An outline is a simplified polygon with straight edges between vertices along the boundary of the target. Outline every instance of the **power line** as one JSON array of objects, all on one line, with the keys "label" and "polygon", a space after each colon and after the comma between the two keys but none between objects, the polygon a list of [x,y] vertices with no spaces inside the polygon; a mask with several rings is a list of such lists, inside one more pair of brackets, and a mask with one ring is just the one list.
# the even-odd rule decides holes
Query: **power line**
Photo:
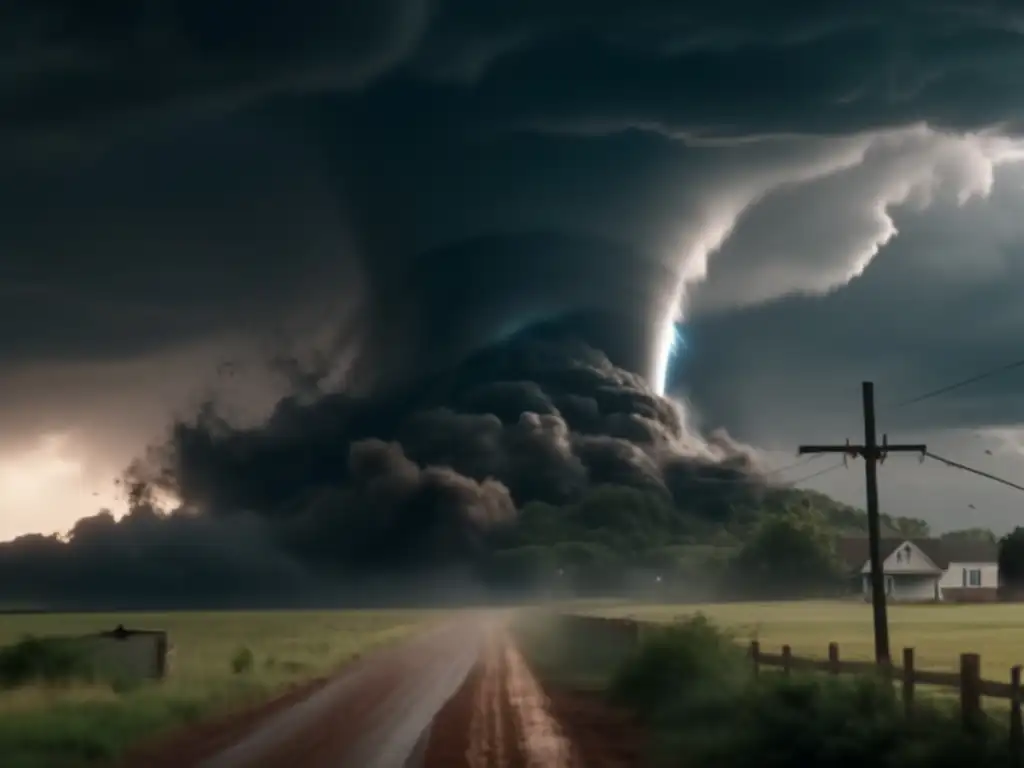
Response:
[{"label": "power line", "polygon": [[765,476],[769,476],[802,466],[821,458],[825,454],[812,454],[814,455],[807,456],[795,462],[761,473]]},{"label": "power line", "polygon": [[963,387],[1024,366],[1024,358],[976,375],[924,393],[915,397],[895,403],[891,407],[900,407],[921,402]]},{"label": "power line", "polygon": [[846,466],[845,462],[840,462],[806,476],[789,482],[790,485],[796,485]]},{"label": "power line", "polygon": [[925,452],[925,456],[936,460],[946,465],[966,471],[1018,490],[1024,491],[1024,486],[1018,484],[984,471],[976,469],[958,462],[942,457],[930,452]]},{"label": "power line", "polygon": [[[686,479],[687,484],[725,484],[732,485],[747,484],[771,477],[773,475],[808,464],[820,458],[824,454],[814,454],[787,465],[762,472],[754,472],[747,475],[722,477],[690,477]],[[814,474],[802,479],[804,480],[817,476],[829,470],[812,473]],[[795,482],[802,482],[802,480],[785,482]]]}]

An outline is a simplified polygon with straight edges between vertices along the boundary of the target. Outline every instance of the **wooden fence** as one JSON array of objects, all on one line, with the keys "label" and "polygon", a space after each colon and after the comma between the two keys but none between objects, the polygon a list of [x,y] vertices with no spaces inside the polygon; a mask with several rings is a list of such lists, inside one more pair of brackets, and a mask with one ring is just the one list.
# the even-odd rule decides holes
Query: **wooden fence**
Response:
[{"label": "wooden fence", "polygon": [[[1024,768],[1024,728],[1022,724],[1022,666],[1015,666],[1010,671],[1009,682],[990,681],[981,678],[981,659],[979,654],[962,653],[959,660],[959,672],[949,672],[917,669],[914,648],[903,648],[901,665],[890,664],[880,665],[873,661],[842,660],[838,643],[829,643],[827,659],[795,657],[789,645],[783,645],[779,654],[765,653],[758,641],[751,641],[749,653],[756,676],[762,667],[778,668],[786,675],[795,670],[821,672],[835,675],[846,674],[881,675],[900,685],[905,712],[909,715],[913,712],[916,686],[923,685],[942,687],[958,691],[964,728],[975,729],[985,716],[982,707],[982,698],[1009,700],[1009,743],[1012,768]],[[671,625],[639,621],[631,617],[613,618],[562,613],[563,629],[569,631],[574,647],[581,648],[593,647],[620,654],[638,646],[646,629],[656,630]]]},{"label": "wooden fence", "polygon": [[783,645],[779,654],[765,653],[757,640],[750,643],[750,655],[756,676],[762,666],[780,668],[785,675],[794,670],[818,671],[833,674],[880,674],[900,684],[904,708],[908,715],[913,712],[916,685],[930,685],[958,690],[964,728],[974,729],[985,716],[982,709],[982,697],[1006,700],[1010,702],[1009,725],[1010,753],[1015,767],[1021,766],[1024,731],[1022,715],[1021,665],[1010,669],[1010,682],[1000,682],[981,679],[981,655],[972,653],[961,653],[958,673],[916,669],[914,648],[903,648],[901,666],[865,661],[841,660],[838,643],[829,643],[827,659],[802,658],[793,655],[789,645]]}]

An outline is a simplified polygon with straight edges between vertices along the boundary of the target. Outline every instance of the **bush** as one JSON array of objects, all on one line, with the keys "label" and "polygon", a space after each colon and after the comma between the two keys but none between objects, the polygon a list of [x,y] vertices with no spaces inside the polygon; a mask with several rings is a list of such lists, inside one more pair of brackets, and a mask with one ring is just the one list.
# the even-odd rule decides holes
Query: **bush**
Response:
[{"label": "bush", "polygon": [[610,692],[613,701],[632,710],[652,729],[660,752],[672,763],[692,768],[858,768],[875,765],[890,768],[938,768],[1003,766],[1007,759],[1006,732],[992,722],[969,734],[962,729],[958,709],[921,696],[916,700],[914,716],[907,718],[891,683],[875,678],[784,675],[766,671],[756,680],[740,646],[704,618],[700,617],[651,634],[643,643],[638,654],[619,669]]},{"label": "bush", "polygon": [[242,646],[236,651],[231,660],[231,668],[234,674],[244,674],[248,673],[253,669],[254,663],[254,656],[251,650],[246,646]]},{"label": "bush", "polygon": [[90,662],[83,650],[70,641],[28,637],[11,646],[0,648],[0,688],[11,688],[35,683],[56,684],[68,684],[76,680],[92,680],[93,672]]},{"label": "bush", "polygon": [[956,708],[925,699],[916,700],[914,716],[907,718],[890,682],[875,678],[784,677],[774,673],[758,683],[747,685],[731,711],[720,711],[729,718],[728,738],[696,740],[686,746],[692,766],[783,768],[811,766],[847,767],[881,765],[897,768],[951,768],[967,765],[977,768],[1006,764],[1006,733],[991,722],[972,735],[963,731]]},{"label": "bush", "polygon": [[743,679],[744,665],[743,655],[732,636],[716,627],[702,615],[652,632],[642,641],[640,652],[621,667],[613,679],[610,692],[613,702],[629,708],[645,719],[651,719],[674,702],[700,695],[700,689],[710,682],[719,687],[729,684],[736,685]]}]

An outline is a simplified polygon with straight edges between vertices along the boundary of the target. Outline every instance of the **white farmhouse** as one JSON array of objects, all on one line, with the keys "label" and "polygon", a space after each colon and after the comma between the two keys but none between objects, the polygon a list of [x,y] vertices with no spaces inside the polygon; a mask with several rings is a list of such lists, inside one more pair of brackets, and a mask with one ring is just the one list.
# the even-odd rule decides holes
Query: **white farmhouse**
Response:
[{"label": "white farmhouse", "polygon": [[[999,574],[997,545],[981,541],[948,541],[920,538],[887,538],[880,542],[886,593],[889,600],[908,602],[985,602],[998,600]],[[869,600],[871,595],[868,538],[851,538],[838,541],[838,552],[865,598]]]}]

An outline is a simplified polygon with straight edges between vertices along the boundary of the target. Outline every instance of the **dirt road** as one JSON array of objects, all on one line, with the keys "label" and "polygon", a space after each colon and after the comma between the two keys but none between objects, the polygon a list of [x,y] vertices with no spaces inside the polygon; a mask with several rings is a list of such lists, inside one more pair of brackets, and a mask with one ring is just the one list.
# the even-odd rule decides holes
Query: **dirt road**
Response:
[{"label": "dirt road", "polygon": [[610,710],[597,696],[574,695],[543,689],[507,632],[501,626],[493,626],[485,634],[480,656],[466,681],[435,718],[420,768],[624,768],[643,765],[643,740],[641,732],[623,716]]},{"label": "dirt road", "polygon": [[559,695],[550,695],[541,688],[498,617],[457,621],[431,631],[403,645],[366,657],[332,680],[289,695],[241,718],[198,728],[129,761],[128,768],[394,768],[610,768],[640,765],[638,752],[623,745],[637,745],[636,733],[593,701],[588,707]]}]

